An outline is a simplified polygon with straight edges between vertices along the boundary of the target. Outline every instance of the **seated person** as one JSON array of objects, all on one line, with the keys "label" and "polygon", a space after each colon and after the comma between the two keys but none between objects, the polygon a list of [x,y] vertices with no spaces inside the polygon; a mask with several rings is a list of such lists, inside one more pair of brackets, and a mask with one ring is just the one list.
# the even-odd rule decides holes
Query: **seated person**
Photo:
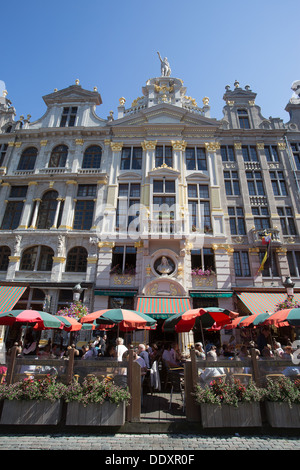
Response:
[{"label": "seated person", "polygon": [[181,366],[181,365],[177,358],[176,353],[174,349],[171,344],[168,344],[164,351],[162,355],[162,359],[167,367],[170,368],[176,368]]},{"label": "seated person", "polygon": [[[213,380],[218,377],[222,375],[225,375],[225,369],[221,367],[212,367],[210,368],[205,368],[203,372],[201,373],[200,378],[200,384],[208,384]],[[207,361],[211,361],[213,362],[217,361],[217,356],[216,351],[214,346],[207,354]]]}]

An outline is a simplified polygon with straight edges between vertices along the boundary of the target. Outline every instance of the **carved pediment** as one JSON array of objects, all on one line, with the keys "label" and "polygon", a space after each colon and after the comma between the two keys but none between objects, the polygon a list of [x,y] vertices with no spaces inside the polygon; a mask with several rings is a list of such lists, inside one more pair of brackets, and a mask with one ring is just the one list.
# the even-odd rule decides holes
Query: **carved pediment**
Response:
[{"label": "carved pediment", "polygon": [[47,95],[43,96],[43,98],[47,106],[55,104],[69,104],[84,103],[89,102],[92,104],[98,105],[102,104],[102,100],[100,94],[96,91],[91,91],[83,89],[80,85],[73,85],[69,87],[62,90],[59,90]]}]

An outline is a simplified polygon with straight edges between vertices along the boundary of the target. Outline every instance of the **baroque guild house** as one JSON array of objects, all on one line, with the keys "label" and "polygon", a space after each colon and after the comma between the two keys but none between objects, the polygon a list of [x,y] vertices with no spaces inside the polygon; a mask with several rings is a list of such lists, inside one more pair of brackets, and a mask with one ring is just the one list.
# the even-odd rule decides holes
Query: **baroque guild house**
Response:
[{"label": "baroque guild house", "polygon": [[[223,117],[220,121],[210,116],[209,98],[203,97],[201,107],[189,96],[182,80],[171,76],[162,69],[161,76],[149,79],[143,87],[141,95],[128,106],[124,97],[120,98],[116,117],[112,111],[107,118],[99,117],[97,107],[101,108],[102,99],[96,88],[92,91],[85,90],[79,83],[43,96],[47,111],[39,120],[30,123],[30,116],[18,118],[6,91],[0,99],[0,208],[0,272],[1,290],[8,287],[17,300],[15,308],[45,309],[53,314],[73,300],[73,287],[81,284],[81,299],[92,311],[119,306],[153,315],[160,325],[171,314],[198,307],[217,306],[250,314],[258,306],[265,311],[286,295],[282,282],[288,275],[300,288],[300,211],[299,202],[300,148],[300,114],[299,81],[293,84],[293,95],[286,107],[290,120],[285,123],[279,118],[265,118],[249,85],[242,88],[238,82],[225,87]],[[267,258],[265,263],[266,248],[265,239],[269,240]]]}]

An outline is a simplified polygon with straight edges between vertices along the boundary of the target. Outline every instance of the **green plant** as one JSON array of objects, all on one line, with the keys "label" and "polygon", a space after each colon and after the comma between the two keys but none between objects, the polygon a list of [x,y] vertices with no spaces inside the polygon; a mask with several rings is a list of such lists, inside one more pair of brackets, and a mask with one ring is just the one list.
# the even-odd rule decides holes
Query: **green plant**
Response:
[{"label": "green plant", "polygon": [[67,386],[64,394],[64,398],[66,402],[76,401],[81,403],[85,406],[90,403],[103,403],[107,401],[118,405],[124,401],[128,404],[131,396],[128,389],[122,388],[116,385],[113,382],[99,381],[96,377],[92,376],[91,377],[85,378],[82,384],[74,381],[68,386]]},{"label": "green plant", "polygon": [[216,404],[220,405],[225,404],[231,405],[237,407],[241,403],[260,402],[263,398],[264,394],[263,390],[259,388],[252,382],[246,386],[237,379],[227,382],[217,378],[208,385],[203,388],[197,385],[194,395],[197,403],[199,404],[203,403]]},{"label": "green plant", "polygon": [[267,386],[265,389],[265,400],[273,402],[287,402],[291,407],[292,403],[296,404],[300,404],[300,380],[293,381],[287,377],[280,377],[275,380],[267,379]]},{"label": "green plant", "polygon": [[0,400],[35,400],[39,401],[46,400],[53,402],[62,398],[65,392],[66,386],[60,382],[56,382],[55,378],[51,376],[47,376],[46,378],[38,380],[33,379],[29,378],[9,385],[5,384],[0,384]]}]

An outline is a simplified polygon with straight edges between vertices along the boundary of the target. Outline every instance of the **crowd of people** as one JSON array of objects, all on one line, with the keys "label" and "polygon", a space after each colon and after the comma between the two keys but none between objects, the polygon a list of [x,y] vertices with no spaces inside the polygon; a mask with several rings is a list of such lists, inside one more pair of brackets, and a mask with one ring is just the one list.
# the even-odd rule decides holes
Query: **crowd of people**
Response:
[{"label": "crowd of people", "polygon": [[[295,360],[295,348],[293,348],[291,340],[287,337],[284,338],[285,345],[283,345],[276,339],[272,337],[271,330],[268,326],[263,326],[253,339],[241,344],[237,344],[232,335],[231,341],[221,344],[215,344],[209,341],[204,345],[200,342],[195,343],[195,354],[197,359],[215,362],[224,360],[245,361],[249,364],[251,357],[251,351],[254,351],[261,375],[265,376],[269,374],[281,374],[292,377],[296,376],[300,374],[300,368],[296,363],[300,361]],[[205,384],[209,383],[215,377],[224,376],[228,374],[228,368],[220,367],[208,367],[200,369],[200,383]],[[231,373],[252,373],[251,367],[242,365],[241,367],[229,368]],[[290,365],[280,367],[277,362],[272,365],[272,360],[282,360],[290,362]]]}]

